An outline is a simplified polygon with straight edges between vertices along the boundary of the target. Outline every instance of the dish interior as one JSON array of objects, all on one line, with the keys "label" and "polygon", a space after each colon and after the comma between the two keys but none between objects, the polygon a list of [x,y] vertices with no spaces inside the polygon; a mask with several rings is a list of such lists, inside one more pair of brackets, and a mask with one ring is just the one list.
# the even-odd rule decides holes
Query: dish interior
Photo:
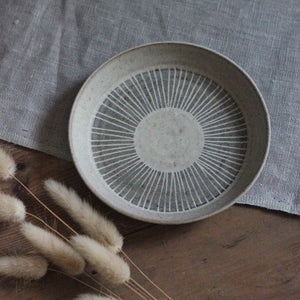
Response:
[{"label": "dish interior", "polygon": [[79,93],[74,104],[70,120],[69,135],[71,150],[77,169],[86,183],[97,196],[113,208],[134,218],[157,223],[185,223],[204,218],[222,210],[231,205],[253,184],[263,165],[268,151],[269,139],[269,121],[267,111],[260,93],[248,75],[228,59],[210,50],[189,44],[169,43],[159,43],[144,46],[122,53],[97,69],[86,82]]},{"label": "dish interior", "polygon": [[91,146],[95,167],[106,184],[120,197],[129,203],[147,210],[163,212],[176,212],[192,210],[213,201],[225,192],[237,178],[247,152],[247,128],[243,114],[231,95],[223,88],[211,79],[186,69],[176,68],[157,68],[146,70],[129,77],[108,93],[96,112],[91,132]]}]

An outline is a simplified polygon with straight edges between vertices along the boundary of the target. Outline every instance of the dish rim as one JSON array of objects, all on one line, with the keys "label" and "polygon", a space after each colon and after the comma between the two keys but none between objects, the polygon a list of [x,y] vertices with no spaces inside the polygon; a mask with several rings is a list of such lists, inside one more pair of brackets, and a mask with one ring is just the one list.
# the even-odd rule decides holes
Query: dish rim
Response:
[{"label": "dish rim", "polygon": [[[270,118],[266,104],[262,95],[254,81],[244,69],[231,59],[217,51],[210,48],[193,43],[174,41],[157,41],[159,42],[148,43],[128,49],[114,56],[102,64],[87,78],[77,94],[73,103],[68,124],[68,138],[70,149],[74,164],[79,174],[84,182],[97,198],[102,201],[107,205],[122,214],[141,221],[159,224],[180,224],[189,223],[210,217],[225,210],[237,202],[239,198],[243,196],[253,185],[256,181],[265,165],[269,153],[271,136],[271,125]],[[228,202],[228,204],[221,207],[208,214],[201,216],[180,221],[177,220],[151,219],[146,216],[136,215],[120,208],[111,201],[105,198],[100,196],[94,187],[89,181],[84,173],[84,170],[79,166],[72,139],[73,131],[73,122],[76,109],[79,104],[81,96],[89,82],[109,63],[130,52],[138,50],[145,47],[154,46],[165,45],[168,44],[182,46],[189,46],[208,51],[226,61],[237,69],[250,82],[260,101],[263,109],[264,118],[266,122],[266,147],[260,167],[250,182],[237,197]],[[186,213],[186,211],[181,212],[177,212],[175,214]],[[163,213],[168,214],[168,211]]]}]

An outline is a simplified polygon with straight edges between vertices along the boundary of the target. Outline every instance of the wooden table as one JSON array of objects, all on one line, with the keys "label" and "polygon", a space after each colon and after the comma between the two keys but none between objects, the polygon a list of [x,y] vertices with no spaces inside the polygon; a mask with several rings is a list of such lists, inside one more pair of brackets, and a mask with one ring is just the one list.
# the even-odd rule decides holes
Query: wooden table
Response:
[{"label": "wooden table", "polygon": [[[72,187],[117,224],[125,239],[124,250],[140,267],[174,299],[300,299],[300,226],[299,217],[259,208],[241,205],[236,205],[213,217],[191,224],[176,226],[161,226],[136,221],[119,214],[104,205],[91,194],[83,183],[74,167],[73,163],[61,160],[39,152],[12,145],[1,141],[0,145],[12,153],[18,164],[18,176],[44,201],[62,217],[78,230],[77,225],[71,222],[65,213],[54,205],[43,190],[43,180],[52,177]],[[31,299],[51,300],[56,299],[72,299],[78,294],[89,290],[80,284],[62,275],[49,272],[42,280],[34,282],[28,282],[0,277],[0,300]],[[30,253],[35,252],[20,234],[18,226],[0,223],[0,255]],[[16,195],[24,201],[28,211],[37,214],[66,235],[70,234],[62,225],[57,222],[14,181],[0,182],[2,190]],[[163,299],[139,274],[132,270],[132,277],[139,281],[159,299]],[[139,299],[125,287],[114,289],[123,299]],[[81,280],[88,281],[82,275]]]}]

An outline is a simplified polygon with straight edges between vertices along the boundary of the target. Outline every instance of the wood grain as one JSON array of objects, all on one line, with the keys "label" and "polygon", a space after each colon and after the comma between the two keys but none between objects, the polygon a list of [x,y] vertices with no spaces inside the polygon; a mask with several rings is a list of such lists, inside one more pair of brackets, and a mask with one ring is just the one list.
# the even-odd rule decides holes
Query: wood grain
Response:
[{"label": "wood grain", "polygon": [[[52,177],[74,188],[97,208],[114,221],[125,236],[125,251],[147,274],[175,299],[181,300],[190,299],[300,299],[300,226],[299,217],[258,208],[236,205],[213,217],[196,223],[178,226],[159,226],[133,220],[117,213],[103,204],[91,194],[78,175],[73,163],[58,159],[44,154],[0,141],[0,146],[11,152],[18,164],[18,176],[42,199],[64,219],[78,231],[77,225],[71,222],[66,214],[53,204],[43,190],[42,183],[44,179]],[[31,299],[51,300],[56,299],[72,299],[78,294],[88,290],[72,280],[54,273],[50,273],[38,282],[26,282],[19,280],[0,278],[0,299],[8,300]],[[0,255],[20,253],[31,253],[35,251],[27,244],[19,233],[17,226],[0,223]],[[28,210],[42,217],[66,235],[70,234],[62,225],[58,223],[17,184],[12,181],[0,182],[0,189],[14,194],[23,200]],[[142,277],[133,270],[133,277],[156,295],[158,299],[163,299]],[[113,289],[124,299],[139,299],[124,287]],[[81,276],[86,282],[90,282]]]}]

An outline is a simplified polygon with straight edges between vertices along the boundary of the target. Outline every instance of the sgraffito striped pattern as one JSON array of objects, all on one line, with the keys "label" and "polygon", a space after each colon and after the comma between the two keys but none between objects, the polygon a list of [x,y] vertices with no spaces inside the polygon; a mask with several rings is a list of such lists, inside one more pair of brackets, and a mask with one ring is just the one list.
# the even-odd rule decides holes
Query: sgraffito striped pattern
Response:
[{"label": "sgraffito striped pattern", "polygon": [[[212,201],[227,190],[235,180],[243,163],[247,149],[247,128],[241,111],[232,97],[220,86],[210,79],[199,74],[180,68],[163,68],[144,71],[129,78],[122,83],[108,94],[96,113],[92,128],[91,143],[94,161],[99,172],[110,188],[121,197],[127,201],[144,209],[162,212],[177,212],[190,210],[203,205]],[[172,108],[190,113],[202,129],[204,137],[203,146],[199,152],[199,156],[192,164],[181,170],[169,171],[163,171],[157,170],[145,163],[137,153],[135,147],[135,131],[141,121],[156,110]]]}]

